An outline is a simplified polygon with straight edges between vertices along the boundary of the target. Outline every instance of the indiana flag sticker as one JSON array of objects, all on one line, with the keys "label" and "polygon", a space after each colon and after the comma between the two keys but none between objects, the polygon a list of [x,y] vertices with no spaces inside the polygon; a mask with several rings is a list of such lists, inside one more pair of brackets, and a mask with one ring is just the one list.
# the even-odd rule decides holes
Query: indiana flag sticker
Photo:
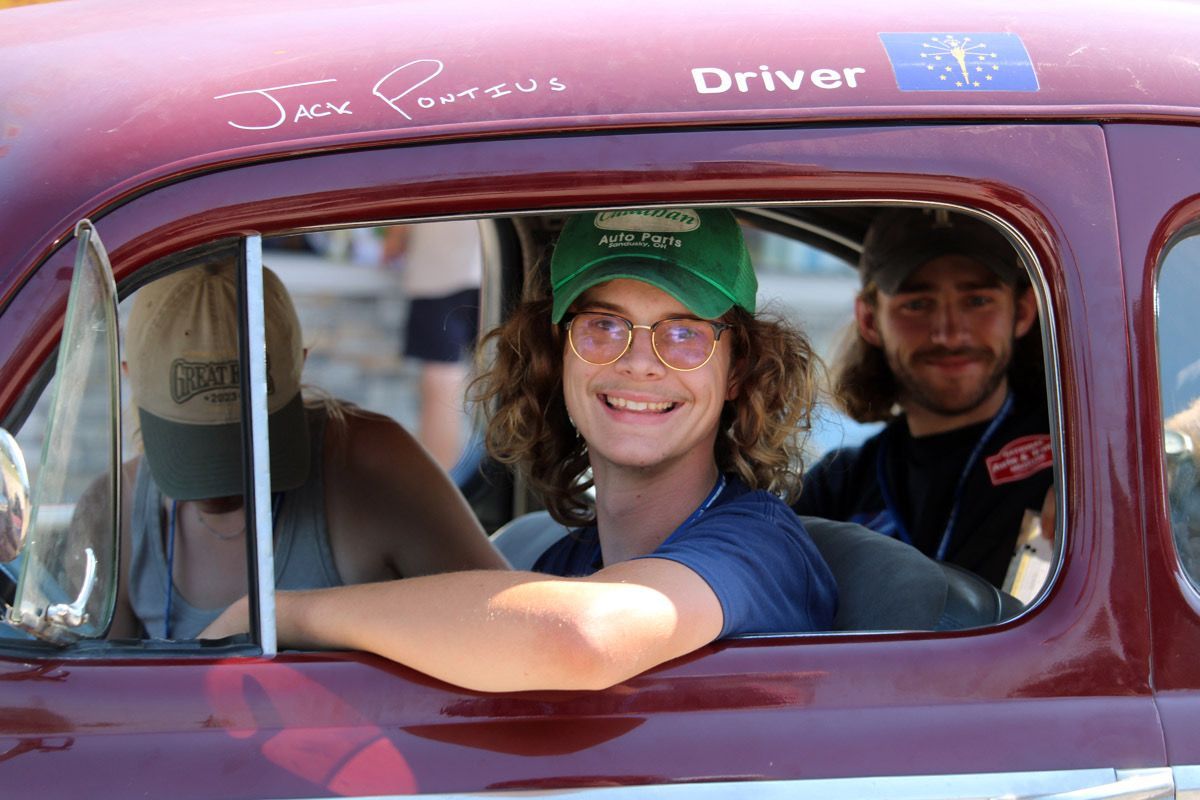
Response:
[{"label": "indiana flag sticker", "polygon": [[948,91],[952,92],[1001,91],[1035,92],[1040,89],[1030,56],[1018,35],[1010,33],[879,33],[880,38],[887,52],[900,91]]}]

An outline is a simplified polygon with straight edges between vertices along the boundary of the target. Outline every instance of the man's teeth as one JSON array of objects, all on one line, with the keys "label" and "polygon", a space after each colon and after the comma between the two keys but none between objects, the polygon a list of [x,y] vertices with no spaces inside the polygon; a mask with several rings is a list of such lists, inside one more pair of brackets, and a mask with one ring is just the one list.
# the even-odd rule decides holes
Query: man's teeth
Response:
[{"label": "man's teeth", "polygon": [[606,402],[610,407],[637,412],[646,412],[646,411],[659,413],[669,411],[675,406],[674,402],[667,401],[659,402],[643,402],[630,400],[618,397],[606,396]]}]

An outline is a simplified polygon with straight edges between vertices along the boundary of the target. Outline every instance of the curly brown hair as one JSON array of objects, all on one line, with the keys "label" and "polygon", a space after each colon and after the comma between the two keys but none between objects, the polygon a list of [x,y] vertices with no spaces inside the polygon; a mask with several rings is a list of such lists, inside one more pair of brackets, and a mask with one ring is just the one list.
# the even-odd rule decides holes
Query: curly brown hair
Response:
[{"label": "curly brown hair", "polygon": [[[568,418],[562,387],[563,328],[550,322],[552,304],[548,298],[522,302],[506,322],[486,335],[479,350],[481,359],[494,348],[494,359],[471,384],[471,396],[487,416],[486,441],[489,453],[499,462],[515,465],[541,495],[553,518],[568,526],[587,524],[595,520],[594,506],[587,492],[592,482],[584,477],[589,466],[587,446]],[[736,306],[721,319],[732,325],[732,380],[739,388],[736,397],[724,404],[714,453],[719,470],[738,474],[752,489],[766,489],[789,500],[799,493],[802,445],[810,428],[820,363],[805,335],[774,315],[750,314]]]},{"label": "curly brown hair", "polygon": [[[855,321],[851,321],[844,331],[832,363],[830,374],[834,398],[841,409],[853,419],[861,423],[891,421],[897,414],[897,405],[900,399],[900,388],[888,364],[883,349],[869,343],[863,338]],[[1015,341],[1008,376],[1009,385],[1016,395],[1024,399],[1044,398],[1046,391],[1043,348],[1038,325],[1034,323],[1029,332]],[[878,303],[878,288],[871,282],[858,296],[873,307]],[[1018,292],[1032,290],[1026,286],[1013,289]]]}]

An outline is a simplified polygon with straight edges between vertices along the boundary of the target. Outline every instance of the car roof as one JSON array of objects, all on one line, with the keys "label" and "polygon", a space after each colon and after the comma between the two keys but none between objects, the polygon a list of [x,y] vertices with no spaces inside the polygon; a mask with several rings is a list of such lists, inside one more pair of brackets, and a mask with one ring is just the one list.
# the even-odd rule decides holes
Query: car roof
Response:
[{"label": "car roof", "polygon": [[[592,4],[537,1],[482,5],[472,0],[386,2],[306,0],[202,0],[158,5],[136,0],[81,0],[0,11],[0,109],[0,238],[10,244],[0,266],[0,282],[7,285],[46,256],[84,214],[94,216],[157,183],[235,163],[384,143],[512,134],[692,126],[916,120],[1179,120],[1195,118],[1200,105],[1192,32],[1200,32],[1200,7],[1182,2],[1082,3],[1008,2],[991,6],[863,0],[837,10],[771,1],[656,3],[616,1]],[[993,82],[934,90],[924,81],[948,72],[946,84],[960,83],[966,69]]]}]

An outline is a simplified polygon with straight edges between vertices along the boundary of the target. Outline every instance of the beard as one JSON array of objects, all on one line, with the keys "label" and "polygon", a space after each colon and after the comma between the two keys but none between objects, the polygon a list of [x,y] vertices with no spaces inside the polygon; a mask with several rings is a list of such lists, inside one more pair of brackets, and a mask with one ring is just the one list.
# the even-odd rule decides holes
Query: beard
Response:
[{"label": "beard", "polygon": [[[998,351],[985,348],[959,348],[931,347],[916,351],[906,362],[893,350],[885,350],[886,360],[900,388],[899,395],[901,402],[915,404],[931,412],[945,416],[959,416],[975,410],[989,400],[1005,380],[1012,356],[1012,341],[1010,340]],[[922,364],[946,357],[971,358],[986,367],[982,374],[967,381],[936,381],[924,376],[918,369]]]}]

